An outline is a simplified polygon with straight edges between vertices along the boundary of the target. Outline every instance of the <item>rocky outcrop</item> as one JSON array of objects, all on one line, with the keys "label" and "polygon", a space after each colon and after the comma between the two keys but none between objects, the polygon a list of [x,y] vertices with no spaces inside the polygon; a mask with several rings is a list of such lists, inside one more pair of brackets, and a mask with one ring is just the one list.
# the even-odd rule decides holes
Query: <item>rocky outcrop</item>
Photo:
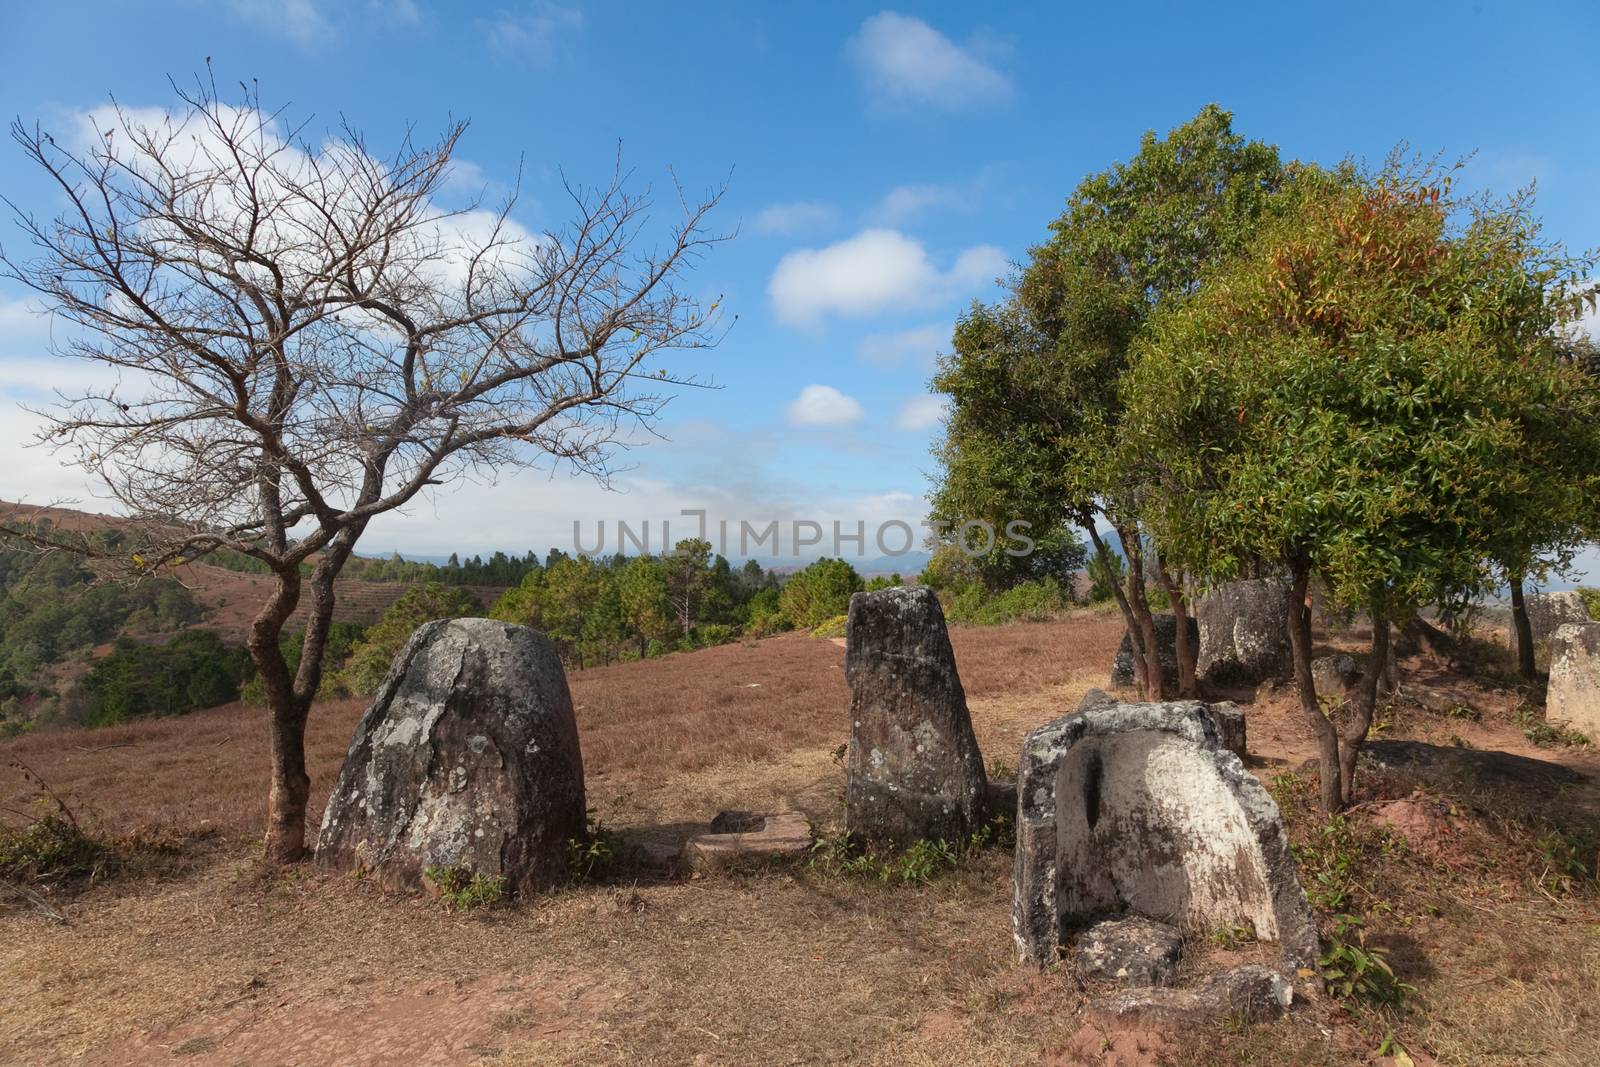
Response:
[{"label": "rocky outcrop", "polygon": [[1580,623],[1559,626],[1550,637],[1550,662],[1545,718],[1552,723],[1562,723],[1600,742],[1600,623]]},{"label": "rocky outcrop", "polygon": [[899,587],[853,595],[849,607],[845,671],[851,694],[851,731],[848,759],[847,820],[850,831],[867,840],[905,846],[920,839],[959,841],[980,827],[986,818],[987,782],[940,605],[931,589]]},{"label": "rocky outcrop", "polygon": [[1212,684],[1257,684],[1265,680],[1286,677],[1292,669],[1286,607],[1287,588],[1282,581],[1265,579],[1239,581],[1220,586],[1199,599],[1194,608],[1199,638],[1197,674]]},{"label": "rocky outcrop", "polygon": [[1014,877],[1013,933],[1021,959],[1042,964],[1054,958],[1065,931],[1108,911],[1124,910],[1186,928],[1249,927],[1264,941],[1279,941],[1286,974],[1314,965],[1318,946],[1315,927],[1297,876],[1278,808],[1262,785],[1225,746],[1212,709],[1198,702],[1107,704],[1101,694],[1079,711],[1034,730],[1025,741],[1019,765],[1019,798]]},{"label": "rocky outcrop", "polygon": [[[1162,673],[1167,684],[1173,687],[1177,685],[1178,673],[1176,653],[1176,641],[1177,629],[1175,616],[1168,614],[1155,614],[1153,618]],[[1113,687],[1131,687],[1135,685],[1135,653],[1131,634],[1125,630],[1113,661],[1110,683]],[[1187,619],[1191,647],[1198,647],[1200,638],[1198,624],[1192,616]]]},{"label": "rocky outcrop", "polygon": [[[1546,644],[1559,627],[1570,624],[1584,625],[1592,622],[1582,595],[1574,590],[1530,593],[1523,598],[1531,632],[1536,649]],[[1509,624],[1509,644],[1514,656],[1518,654],[1520,643],[1514,619]]]},{"label": "rocky outcrop", "polygon": [[358,727],[326,809],[315,856],[319,864],[339,869],[361,868],[387,884],[417,885],[428,867],[465,867],[475,873],[503,877],[511,890],[526,893],[556,884],[566,877],[570,841],[585,834],[585,795],[579,739],[564,671],[552,642],[533,630],[488,619],[434,621],[419,628],[399,654]]}]

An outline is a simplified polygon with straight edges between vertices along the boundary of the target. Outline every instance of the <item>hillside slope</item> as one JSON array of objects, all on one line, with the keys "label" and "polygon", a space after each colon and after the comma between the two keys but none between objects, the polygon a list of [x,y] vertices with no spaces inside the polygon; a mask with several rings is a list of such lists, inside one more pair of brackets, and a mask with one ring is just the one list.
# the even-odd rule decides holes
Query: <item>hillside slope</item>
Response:
[{"label": "hillside slope", "polygon": [[[237,571],[201,560],[175,569],[167,573],[189,589],[207,614],[201,625],[218,631],[229,641],[242,641],[256,612],[270,593],[273,582],[268,575]],[[335,585],[337,621],[371,624],[410,587],[408,583],[339,579]],[[130,521],[124,518],[87,511],[55,507],[40,507],[0,501],[0,522],[46,519],[61,530],[78,533],[130,526]],[[505,591],[503,586],[466,586],[486,609]],[[290,629],[302,627],[310,606],[303,600],[289,624]],[[171,635],[132,635],[144,638]]]}]

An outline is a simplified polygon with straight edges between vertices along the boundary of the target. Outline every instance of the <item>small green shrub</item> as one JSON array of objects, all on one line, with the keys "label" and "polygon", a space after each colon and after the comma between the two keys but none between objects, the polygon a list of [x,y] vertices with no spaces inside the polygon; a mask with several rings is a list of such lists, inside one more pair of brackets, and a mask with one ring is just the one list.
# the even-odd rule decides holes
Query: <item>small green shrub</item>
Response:
[{"label": "small green shrub", "polygon": [[573,884],[602,880],[614,873],[620,861],[623,851],[620,837],[605,826],[589,809],[584,837],[568,839],[568,866],[569,880]]},{"label": "small green shrub", "polygon": [[822,558],[790,576],[780,590],[780,610],[789,623],[798,628],[810,629],[846,612],[851,595],[863,589],[864,583],[859,575],[847,561],[840,559]]},{"label": "small green shrub", "polygon": [[1585,734],[1559,723],[1536,722],[1524,729],[1524,734],[1528,741],[1538,747],[1584,747],[1591,743],[1590,738]]},{"label": "small green shrub", "polygon": [[739,627],[727,624],[708,623],[695,626],[691,631],[687,644],[693,649],[714,647],[737,641],[740,635]]},{"label": "small green shrub", "polygon": [[1590,827],[1577,830],[1548,829],[1535,840],[1534,847],[1545,865],[1539,876],[1539,883],[1548,892],[1555,894],[1571,894],[1583,886],[1591,887],[1600,882],[1600,829]]},{"label": "small green shrub", "polygon": [[430,866],[424,869],[424,877],[436,890],[448,910],[464,913],[502,903],[507,897],[507,883],[503,876],[492,876],[473,871],[466,863],[449,866]]},{"label": "small green shrub", "polygon": [[808,866],[827,873],[875,879],[885,884],[917,885],[928,884],[941,874],[955,869],[964,861],[989,848],[1013,848],[1015,843],[1014,818],[1008,813],[1000,813],[961,842],[920,840],[901,850],[871,848],[847,830],[819,836],[813,845]]},{"label": "small green shrub", "polygon": [[1409,996],[1416,992],[1415,987],[1398,979],[1386,958],[1387,950],[1367,944],[1364,926],[1358,919],[1346,914],[1334,916],[1333,931],[1325,936],[1326,951],[1319,959],[1320,974],[1329,993],[1342,1000],[1353,1000],[1380,1007],[1403,1008]]},{"label": "small green shrub", "polygon": [[1358,908],[1373,895],[1362,882],[1362,875],[1371,869],[1376,859],[1397,854],[1404,846],[1387,830],[1341,815],[1334,815],[1315,830],[1308,840],[1292,847],[1310,903],[1324,913],[1341,914]]},{"label": "small green shrub", "polygon": [[967,625],[995,625],[1023,621],[1045,621],[1055,618],[1071,607],[1071,600],[1054,577],[1046,577],[1038,580],[1024,581],[1003,590],[991,592],[978,583],[966,584],[947,596],[944,607],[950,622]]},{"label": "small green shrub", "polygon": [[1252,925],[1227,923],[1212,932],[1211,939],[1214,945],[1222,949],[1232,951],[1257,940],[1257,934]]},{"label": "small green shrub", "polygon": [[828,619],[811,630],[811,636],[818,638],[836,638],[845,636],[847,627],[848,616],[841,614]]},{"label": "small green shrub", "polygon": [[0,825],[0,877],[26,884],[54,883],[92,879],[101,873],[113,857],[112,849],[82,830],[69,814],[50,812],[19,829]]}]

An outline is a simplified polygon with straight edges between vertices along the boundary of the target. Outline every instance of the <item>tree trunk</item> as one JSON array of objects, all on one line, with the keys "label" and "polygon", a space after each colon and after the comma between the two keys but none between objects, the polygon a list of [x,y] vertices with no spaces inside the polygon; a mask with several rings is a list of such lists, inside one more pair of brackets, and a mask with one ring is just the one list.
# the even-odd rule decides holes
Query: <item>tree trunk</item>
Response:
[{"label": "tree trunk", "polygon": [[[1113,580],[1109,584],[1123,615],[1134,654],[1135,680],[1141,696],[1149,698],[1151,694],[1145,669],[1145,645],[1142,630],[1122,586]],[[1089,535],[1105,573],[1109,577],[1114,576],[1109,549],[1090,520],[1082,524]]]},{"label": "tree trunk", "polygon": [[308,585],[310,604],[299,662],[292,675],[280,649],[281,632],[300,599],[302,583],[297,562],[278,571],[278,588],[253,625],[248,645],[251,656],[262,674],[270,714],[271,766],[267,828],[264,849],[266,862],[274,866],[295,863],[306,857],[306,814],[310,783],[305,756],[305,728],[323,673],[326,645],[335,606],[334,582],[366,523],[342,529],[321,553]]},{"label": "tree trunk", "polygon": [[1518,668],[1520,673],[1525,679],[1532,680],[1536,678],[1536,668],[1531,623],[1527,614],[1523,585],[1523,576],[1519,572],[1510,577],[1510,588],[1512,608],[1512,619],[1517,638]]},{"label": "tree trunk", "polygon": [[264,855],[268,864],[279,865],[297,862],[305,855],[305,809],[309,793],[309,778],[306,772],[303,735],[306,710],[296,698],[294,679],[279,645],[284,625],[298,604],[301,584],[297,565],[290,564],[276,571],[276,588],[252,624],[246,647],[261,676],[267,704],[271,747],[269,793]]},{"label": "tree trunk", "polygon": [[1157,700],[1168,700],[1172,695],[1164,679],[1160,659],[1160,648],[1156,633],[1153,616],[1146,596],[1142,547],[1136,534],[1132,538],[1119,524],[1116,528],[1128,561],[1127,576],[1127,594],[1143,640],[1143,657],[1147,696]]},{"label": "tree trunk", "polygon": [[1319,708],[1311,666],[1312,635],[1310,610],[1307,600],[1310,566],[1304,558],[1291,559],[1291,582],[1286,598],[1286,611],[1295,676],[1303,715],[1319,745],[1319,768],[1321,787],[1321,807],[1330,815],[1340,809],[1342,794],[1340,782],[1339,739],[1335,726]]},{"label": "tree trunk", "polygon": [[1343,733],[1339,767],[1339,779],[1341,806],[1348,805],[1353,799],[1353,785],[1359,751],[1369,732],[1374,713],[1376,698],[1387,660],[1390,642],[1389,622],[1380,599],[1374,596],[1370,608],[1373,629],[1369,665],[1363,676],[1353,716],[1346,724]]},{"label": "tree trunk", "polygon": [[1175,580],[1159,557],[1155,565],[1158,579],[1170,602],[1176,626],[1175,641],[1175,652],[1177,663],[1178,698],[1192,699],[1198,696],[1197,671],[1198,644],[1191,641],[1188,629],[1188,611],[1182,576]]}]

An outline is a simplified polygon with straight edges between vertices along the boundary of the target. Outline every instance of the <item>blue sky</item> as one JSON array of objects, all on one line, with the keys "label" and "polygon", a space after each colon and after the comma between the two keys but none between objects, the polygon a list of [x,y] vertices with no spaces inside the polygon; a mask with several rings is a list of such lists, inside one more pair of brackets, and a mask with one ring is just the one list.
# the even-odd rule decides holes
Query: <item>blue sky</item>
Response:
[{"label": "blue sky", "polygon": [[[1380,158],[1398,142],[1454,156],[1476,151],[1471,181],[1505,191],[1537,178],[1549,234],[1578,249],[1600,244],[1600,142],[1592,113],[1600,91],[1600,4],[1500,3],[1396,9],[1392,4],[920,5],[888,10],[841,4],[448,4],[431,0],[172,0],[168,2],[9,4],[0,52],[0,112],[61,129],[112,94],[129,107],[171,107],[167,75],[186,80],[210,57],[221,83],[256,78],[264,101],[325,130],[344,117],[389,149],[410,123],[424,136],[455,116],[473,121],[459,152],[462,179],[498,192],[523,168],[519,222],[534,230],[561,223],[560,170],[580,182],[606,178],[618,144],[638,179],[667,194],[669,166],[692,191],[732,178],[717,223],[740,234],[705,261],[692,283],[740,317],[720,347],[677,366],[721,386],[678,396],[659,427],[667,439],[632,452],[614,493],[559,473],[456,486],[370,529],[363,551],[470,552],[570,544],[574,519],[592,542],[596,520],[673,520],[674,537],[694,531],[680,509],[705,508],[714,520],[843,522],[920,521],[938,412],[925,383],[955,318],[969,301],[994,297],[993,278],[1037,241],[1078,179],[1132,153],[1144,129],[1168,130],[1213,100],[1234,111],[1236,128],[1301,159]],[[0,285],[0,449],[22,442],[34,421],[17,408],[76,371],[45,356],[48,331],[17,287]],[[93,488],[39,450],[18,451],[0,483],[0,498],[95,500]],[[58,204],[10,143],[0,146],[0,192],[42,214]],[[19,238],[7,217],[0,240],[11,251]]]}]

